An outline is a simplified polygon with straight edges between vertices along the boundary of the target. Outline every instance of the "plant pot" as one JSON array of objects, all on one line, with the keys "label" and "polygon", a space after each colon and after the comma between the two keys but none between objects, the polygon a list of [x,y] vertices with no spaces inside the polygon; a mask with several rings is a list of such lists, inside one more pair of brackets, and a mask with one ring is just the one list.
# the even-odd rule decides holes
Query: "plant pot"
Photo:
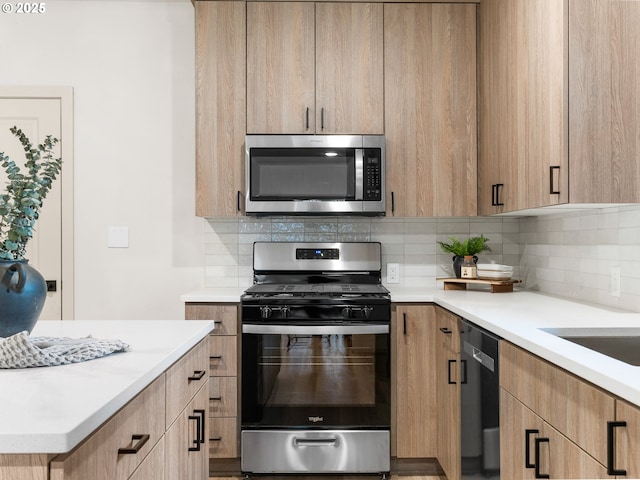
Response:
[{"label": "plant pot", "polygon": [[29,265],[27,260],[0,260],[0,306],[0,337],[7,337],[23,331],[31,333],[42,311],[46,298],[46,283],[42,275],[34,268]]},{"label": "plant pot", "polygon": [[[456,276],[456,278],[461,278],[461,268],[462,264],[464,261],[464,256],[462,256],[454,255],[452,259],[453,260],[453,264],[454,272]],[[477,265],[478,257],[474,255],[473,260]]]}]

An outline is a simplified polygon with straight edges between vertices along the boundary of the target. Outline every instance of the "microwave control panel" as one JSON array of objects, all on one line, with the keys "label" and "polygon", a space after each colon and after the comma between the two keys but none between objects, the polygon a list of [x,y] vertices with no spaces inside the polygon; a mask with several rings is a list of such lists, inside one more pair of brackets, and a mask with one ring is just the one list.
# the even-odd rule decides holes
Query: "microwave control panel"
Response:
[{"label": "microwave control panel", "polygon": [[381,154],[380,149],[373,148],[364,150],[364,178],[363,199],[366,201],[380,201],[382,193],[382,175]]}]

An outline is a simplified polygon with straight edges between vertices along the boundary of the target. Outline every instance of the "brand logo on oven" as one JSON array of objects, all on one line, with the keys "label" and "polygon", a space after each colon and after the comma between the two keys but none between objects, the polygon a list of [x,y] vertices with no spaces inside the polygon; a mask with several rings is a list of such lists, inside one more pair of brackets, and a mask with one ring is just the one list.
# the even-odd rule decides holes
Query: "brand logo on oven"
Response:
[{"label": "brand logo on oven", "polygon": [[313,423],[323,422],[324,420],[325,419],[321,416],[312,416],[308,417],[308,420]]}]

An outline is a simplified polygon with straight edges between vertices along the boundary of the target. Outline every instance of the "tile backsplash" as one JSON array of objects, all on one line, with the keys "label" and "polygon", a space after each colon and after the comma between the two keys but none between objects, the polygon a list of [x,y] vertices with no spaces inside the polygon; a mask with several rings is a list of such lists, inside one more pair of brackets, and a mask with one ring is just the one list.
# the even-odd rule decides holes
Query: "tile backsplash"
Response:
[{"label": "tile backsplash", "polygon": [[[382,243],[383,261],[383,283],[386,283],[386,263],[400,263],[400,286],[436,288],[436,277],[452,275],[451,256],[440,251],[437,241],[447,240],[449,236],[464,237],[483,234],[490,239],[491,252],[481,254],[480,261],[513,264],[515,276],[522,279],[524,288],[606,306],[640,312],[640,206],[584,210],[533,217],[401,218],[326,217],[210,218],[205,223],[205,287],[247,287],[252,282],[252,245],[254,241],[378,241]],[[611,296],[611,269],[620,267],[620,297]]]}]

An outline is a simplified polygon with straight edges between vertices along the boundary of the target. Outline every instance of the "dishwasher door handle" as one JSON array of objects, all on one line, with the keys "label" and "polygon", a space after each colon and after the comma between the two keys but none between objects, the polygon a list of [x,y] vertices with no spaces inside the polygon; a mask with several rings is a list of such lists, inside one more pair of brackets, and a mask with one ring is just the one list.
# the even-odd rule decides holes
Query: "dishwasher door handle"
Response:
[{"label": "dishwasher door handle", "polygon": [[465,341],[464,344],[464,351],[472,358],[476,361],[481,364],[492,372],[496,371],[495,370],[495,365],[496,361],[492,357],[476,347],[469,343]]}]

